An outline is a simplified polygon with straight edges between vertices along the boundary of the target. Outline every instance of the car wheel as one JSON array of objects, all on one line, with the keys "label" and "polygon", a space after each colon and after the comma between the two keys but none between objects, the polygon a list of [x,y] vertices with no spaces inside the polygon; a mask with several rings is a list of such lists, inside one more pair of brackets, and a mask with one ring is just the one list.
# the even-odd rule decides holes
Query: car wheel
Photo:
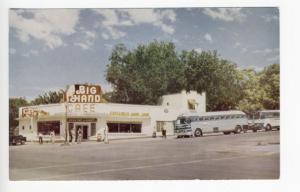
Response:
[{"label": "car wheel", "polygon": [[272,129],[271,125],[269,124],[268,124],[265,129],[265,131],[271,131]]},{"label": "car wheel", "polygon": [[202,136],[202,132],[201,129],[197,128],[194,133],[195,137],[199,137]]}]

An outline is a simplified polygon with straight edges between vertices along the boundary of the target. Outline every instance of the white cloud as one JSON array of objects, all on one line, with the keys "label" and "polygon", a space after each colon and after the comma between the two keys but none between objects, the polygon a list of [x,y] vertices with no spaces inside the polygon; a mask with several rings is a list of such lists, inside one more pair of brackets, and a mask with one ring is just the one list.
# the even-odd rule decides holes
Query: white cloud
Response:
[{"label": "white cloud", "polygon": [[279,17],[276,15],[264,15],[266,16],[261,16],[266,22],[277,21],[279,20]]},{"label": "white cloud", "polygon": [[207,32],[204,36],[204,39],[211,43],[212,43],[213,40],[212,39],[211,35],[208,33]]},{"label": "white cloud", "polygon": [[236,21],[243,22],[247,15],[242,12],[242,8],[204,8],[203,13],[216,20],[217,19],[222,20],[228,22]]},{"label": "white cloud", "polygon": [[16,53],[16,49],[12,48],[9,49],[9,54],[11,54],[12,55]]},{"label": "white cloud", "polygon": [[[32,38],[43,41],[46,45],[48,47],[51,49],[62,46],[64,44],[61,35],[69,35],[75,32],[75,27],[79,19],[79,15],[80,11],[76,9],[36,9],[38,10],[30,9],[26,9],[22,10],[10,10],[10,27],[15,28],[17,32],[17,37],[23,42],[28,42]],[[23,14],[25,13],[32,14],[32,17],[24,17]]]},{"label": "white cloud", "polygon": [[261,54],[266,55],[275,53],[279,53],[279,49],[277,48],[273,49],[269,48],[264,48],[266,49],[258,49],[253,51],[254,54]]},{"label": "white cloud", "polygon": [[203,51],[202,48],[196,48],[195,51],[199,53],[201,53]]},{"label": "white cloud", "polygon": [[91,48],[93,45],[97,37],[97,36],[96,32],[92,31],[89,31],[83,28],[79,29],[82,30],[84,34],[82,38],[81,36],[81,41],[79,42],[75,42],[74,45],[78,46],[82,49],[85,50],[91,49]]},{"label": "white cloud", "polygon": [[244,47],[244,48],[241,49],[242,54],[243,53],[245,53],[249,50],[248,49]]},{"label": "white cloud", "polygon": [[104,32],[100,34],[102,35],[101,36],[106,40],[108,40],[110,38],[108,34]]},{"label": "white cloud", "polygon": [[176,13],[172,10],[165,10],[143,9],[94,9],[95,13],[100,15],[104,18],[101,22],[96,24],[96,27],[102,27],[107,30],[100,35],[106,40],[110,38],[117,39],[123,37],[127,34],[118,27],[126,27],[138,25],[143,24],[149,24],[159,28],[166,34],[173,34],[175,30],[173,26],[169,23],[174,23],[176,20]]},{"label": "white cloud", "polygon": [[234,48],[236,48],[240,46],[241,45],[240,42],[236,42],[233,47]]},{"label": "white cloud", "polygon": [[35,56],[39,54],[39,51],[35,50],[30,50],[30,51],[24,54],[21,55],[25,57]]},{"label": "white cloud", "polygon": [[266,60],[269,62],[279,62],[279,55],[275,55],[275,56],[267,58]]}]

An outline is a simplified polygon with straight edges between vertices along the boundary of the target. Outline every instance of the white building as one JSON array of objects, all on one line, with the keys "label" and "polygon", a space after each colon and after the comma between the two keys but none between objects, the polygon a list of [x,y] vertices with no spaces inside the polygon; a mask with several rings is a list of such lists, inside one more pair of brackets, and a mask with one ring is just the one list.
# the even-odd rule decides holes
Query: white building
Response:
[{"label": "white building", "polygon": [[66,124],[68,129],[74,129],[82,128],[83,132],[83,139],[91,140],[95,140],[98,134],[103,135],[104,128],[108,126],[108,135],[109,139],[140,137],[151,137],[155,131],[158,137],[161,133],[162,124],[166,126],[168,136],[174,134],[174,122],[180,114],[191,111],[198,112],[206,112],[206,98],[205,93],[200,94],[195,91],[190,92],[182,91],[181,93],[162,96],[161,105],[154,106],[152,105],[137,105],[127,104],[105,103],[67,103],[53,104],[24,107],[19,108],[19,133],[24,136],[30,141],[37,140],[38,133],[42,133],[47,136],[51,130],[55,130],[56,140],[64,140],[66,131]]}]

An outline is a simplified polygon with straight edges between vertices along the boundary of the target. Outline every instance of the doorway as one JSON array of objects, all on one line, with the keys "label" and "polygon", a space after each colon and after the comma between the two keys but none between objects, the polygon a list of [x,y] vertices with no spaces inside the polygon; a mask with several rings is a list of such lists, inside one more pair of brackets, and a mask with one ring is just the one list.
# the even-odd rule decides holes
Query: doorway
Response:
[{"label": "doorway", "polygon": [[77,142],[78,135],[78,131],[81,127],[82,131],[82,139],[86,139],[84,140],[88,139],[88,125],[76,125],[76,134],[75,132],[76,136],[76,140]]}]

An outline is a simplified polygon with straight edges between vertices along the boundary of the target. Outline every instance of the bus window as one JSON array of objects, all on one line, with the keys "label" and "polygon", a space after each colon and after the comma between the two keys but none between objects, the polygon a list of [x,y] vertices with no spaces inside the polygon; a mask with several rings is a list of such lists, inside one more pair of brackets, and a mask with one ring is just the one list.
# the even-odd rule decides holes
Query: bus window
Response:
[{"label": "bus window", "polygon": [[208,119],[210,120],[214,120],[216,118],[212,116]]},{"label": "bus window", "polygon": [[199,121],[203,121],[203,117],[199,117]]},{"label": "bus window", "polygon": [[209,117],[204,117],[204,120],[209,120]]}]

